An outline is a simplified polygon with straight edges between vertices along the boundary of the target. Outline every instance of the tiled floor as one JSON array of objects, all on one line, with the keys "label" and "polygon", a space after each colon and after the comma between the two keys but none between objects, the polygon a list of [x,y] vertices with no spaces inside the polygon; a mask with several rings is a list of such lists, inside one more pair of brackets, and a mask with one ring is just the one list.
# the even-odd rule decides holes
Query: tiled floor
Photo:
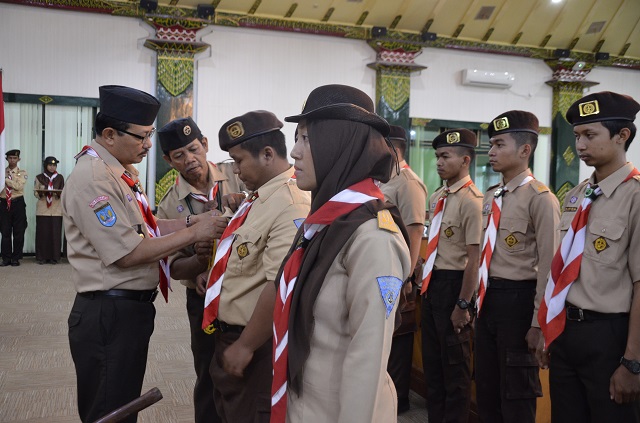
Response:
[{"label": "tiled floor", "polygon": [[[68,346],[66,321],[75,295],[71,280],[71,267],[65,262],[58,265],[36,265],[34,258],[26,258],[20,267],[0,267],[0,422],[18,422],[51,423],[78,422],[76,399],[75,374]],[[157,386],[163,394],[162,400],[139,414],[140,423],[185,423],[193,421],[192,391],[195,379],[190,348],[188,324],[185,309],[185,295],[183,286],[175,284],[168,304],[156,300],[157,314],[154,333],[151,339],[148,363],[143,392]],[[399,423],[427,422],[423,399],[412,394],[412,410],[399,417]]]}]

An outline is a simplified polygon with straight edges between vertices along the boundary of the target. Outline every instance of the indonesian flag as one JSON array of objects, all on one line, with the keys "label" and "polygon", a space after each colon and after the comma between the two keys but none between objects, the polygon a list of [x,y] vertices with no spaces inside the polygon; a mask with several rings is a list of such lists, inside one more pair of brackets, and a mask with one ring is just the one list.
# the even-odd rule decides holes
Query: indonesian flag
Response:
[{"label": "indonesian flag", "polygon": [[[2,81],[2,70],[0,70],[0,153],[4,156],[6,151],[5,140],[5,129],[4,106],[3,96]],[[0,190],[4,189],[5,162],[5,160],[0,160],[0,175],[2,175],[1,181]]]}]

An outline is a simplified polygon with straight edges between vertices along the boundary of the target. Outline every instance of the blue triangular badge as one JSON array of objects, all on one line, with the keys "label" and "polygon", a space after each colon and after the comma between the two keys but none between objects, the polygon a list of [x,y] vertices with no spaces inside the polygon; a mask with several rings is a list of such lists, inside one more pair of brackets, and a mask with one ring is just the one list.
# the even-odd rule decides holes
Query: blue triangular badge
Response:
[{"label": "blue triangular badge", "polygon": [[377,280],[379,287],[381,295],[386,311],[386,318],[388,318],[398,298],[403,284],[402,280],[396,277],[390,276],[382,276],[377,278]]},{"label": "blue triangular badge", "polygon": [[297,218],[299,219],[294,219],[293,222],[296,227],[296,228],[300,228],[300,226],[304,223],[305,219],[306,218]]}]

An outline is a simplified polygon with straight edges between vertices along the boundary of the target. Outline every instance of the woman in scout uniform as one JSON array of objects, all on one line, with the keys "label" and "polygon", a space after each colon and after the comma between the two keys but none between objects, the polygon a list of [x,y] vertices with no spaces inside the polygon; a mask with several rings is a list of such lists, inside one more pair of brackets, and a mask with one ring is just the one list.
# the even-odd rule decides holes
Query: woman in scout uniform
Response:
[{"label": "woman in scout uniform", "polygon": [[612,92],[592,93],[575,102],[566,113],[567,121],[573,125],[577,152],[582,162],[595,168],[594,173],[565,196],[559,228],[563,236],[561,246],[554,256],[543,302],[538,319],[543,332],[547,350],[540,343],[537,352],[543,366],[550,362],[550,385],[552,422],[610,422],[623,423],[640,421],[640,281],[640,172],[626,159],[626,152],[637,131],[633,122],[640,108],[640,104],[630,97]]},{"label": "woman in scout uniform", "polygon": [[38,200],[36,207],[36,259],[39,264],[48,263],[57,264],[60,259],[62,244],[62,214],[60,197],[64,184],[64,177],[56,172],[58,161],[55,157],[50,156],[43,161],[44,172],[36,176],[34,183],[34,194]]},{"label": "woman in scout uniform", "polygon": [[299,229],[293,245],[276,278],[278,289],[274,314],[274,377],[272,391],[272,422],[336,422],[363,423],[396,421],[397,395],[386,369],[394,326],[394,317],[401,288],[411,270],[407,238],[396,207],[384,202],[376,181],[388,182],[393,163],[391,152],[384,137],[390,131],[387,122],[375,114],[372,100],[361,91],[347,86],[329,85],[320,87],[311,92],[302,113],[284,120],[298,123],[297,142],[290,156],[295,159],[297,186],[312,193],[311,212]]}]

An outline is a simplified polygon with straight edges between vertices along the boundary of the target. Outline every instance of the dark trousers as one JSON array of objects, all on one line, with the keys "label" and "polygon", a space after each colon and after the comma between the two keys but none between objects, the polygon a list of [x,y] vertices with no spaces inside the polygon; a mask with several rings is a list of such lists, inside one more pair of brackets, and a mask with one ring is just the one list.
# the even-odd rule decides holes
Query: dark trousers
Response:
[{"label": "dark trousers", "polygon": [[11,209],[7,211],[7,204],[6,199],[0,199],[0,229],[2,234],[1,249],[2,259],[4,262],[17,261],[23,258],[24,234],[27,227],[26,206],[24,199],[21,195],[21,197],[13,198],[11,204]]},{"label": "dark trousers", "polygon": [[59,261],[61,256],[62,240],[62,216],[36,216],[36,260],[42,261],[47,260]]},{"label": "dark trousers", "polygon": [[624,423],[639,422],[638,402],[619,405],[610,399],[609,388],[610,378],[619,366],[620,359],[624,353],[628,334],[628,316],[610,319],[583,321],[579,322],[567,320],[564,332],[550,345],[550,388],[553,423],[571,423],[575,422],[594,423],[609,422]]},{"label": "dark trousers", "polygon": [[199,296],[195,289],[186,288],[186,306],[190,324],[191,338],[191,348],[194,360],[194,367],[196,375],[196,379],[193,396],[194,401],[195,423],[217,423],[221,421],[216,411],[213,394],[213,384],[209,371],[210,365],[214,355],[214,335],[205,333],[202,329],[202,323],[204,311],[204,298]]},{"label": "dark trousers", "polygon": [[397,393],[398,403],[398,412],[402,412],[409,409],[409,396],[411,377],[414,333],[410,332],[393,336],[389,359],[387,367],[387,371],[392,379]]},{"label": "dark trousers", "polygon": [[422,357],[426,388],[427,411],[429,423],[459,422],[464,423],[468,421],[471,392],[470,346],[471,340],[471,327],[467,326],[459,334],[455,333],[450,318],[460,293],[463,272],[446,272],[441,278],[434,273],[425,296],[422,300],[421,315],[422,347]]},{"label": "dark trousers", "polygon": [[[76,370],[79,414],[82,422],[92,422],[140,396],[146,367],[149,341],[154,328],[155,309],[153,304],[148,302],[144,303],[133,300],[108,297],[97,297],[90,299],[77,295],[68,320],[70,349]],[[137,422],[137,413],[127,418],[122,422],[133,423]]]},{"label": "dark trousers", "polygon": [[525,337],[530,328],[534,309],[535,281],[510,281],[490,279],[488,288],[480,314],[476,321],[475,342],[476,395],[480,421],[487,423],[516,422],[520,423],[535,422],[536,408],[536,397],[542,396],[538,367],[535,357],[529,353]]},{"label": "dark trousers", "polygon": [[235,333],[221,333],[217,330],[214,334],[215,340],[215,348],[214,359],[211,363],[210,371],[214,386],[214,399],[218,413],[224,423],[269,423],[270,417],[272,373],[272,338],[255,351],[251,361],[244,371],[244,377],[236,377],[225,372],[222,367],[222,355],[226,348],[238,339],[241,334]]}]

